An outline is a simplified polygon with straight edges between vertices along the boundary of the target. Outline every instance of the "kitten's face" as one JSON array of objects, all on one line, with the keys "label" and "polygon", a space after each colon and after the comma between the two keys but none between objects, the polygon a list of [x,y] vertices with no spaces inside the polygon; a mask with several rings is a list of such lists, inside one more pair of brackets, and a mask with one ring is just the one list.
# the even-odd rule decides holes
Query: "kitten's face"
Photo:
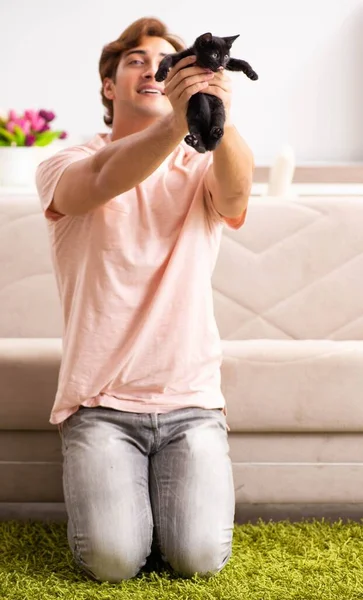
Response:
[{"label": "kitten's face", "polygon": [[197,64],[204,68],[208,68],[215,72],[220,69],[226,67],[230,57],[230,49],[234,40],[240,36],[226,37],[225,38],[212,36],[209,32],[198,37],[195,42],[194,47],[197,58]]}]

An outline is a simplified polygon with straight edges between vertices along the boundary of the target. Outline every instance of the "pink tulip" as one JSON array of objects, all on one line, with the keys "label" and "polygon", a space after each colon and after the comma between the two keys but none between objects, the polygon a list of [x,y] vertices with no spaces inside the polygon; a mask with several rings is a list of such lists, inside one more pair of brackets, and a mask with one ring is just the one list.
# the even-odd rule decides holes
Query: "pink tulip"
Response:
[{"label": "pink tulip", "polygon": [[15,125],[18,125],[22,130],[25,135],[29,134],[31,129],[31,125],[30,122],[23,119],[22,119],[17,118],[12,121],[8,121],[7,125],[6,123],[6,128],[9,132],[14,133]]},{"label": "pink tulip", "polygon": [[14,127],[16,124],[14,120],[11,120],[6,123],[5,127],[9,132],[13,133],[14,129]]},{"label": "pink tulip", "polygon": [[42,108],[39,112],[39,116],[43,118],[48,122],[51,122],[55,117],[55,113],[51,111],[47,111],[43,109]]},{"label": "pink tulip", "polygon": [[18,118],[20,119],[16,119],[16,124],[22,129],[25,134],[29,134],[31,129],[31,123],[27,120],[23,118]]},{"label": "pink tulip", "polygon": [[40,117],[38,112],[33,110],[26,110],[24,113],[24,118],[28,120],[29,121],[31,125],[31,129],[34,131],[39,132],[45,124],[45,122],[46,122],[44,118]]},{"label": "pink tulip", "polygon": [[24,117],[30,121],[32,122],[32,121],[38,117],[38,113],[36,111],[32,110],[26,110],[24,113]]},{"label": "pink tulip", "polygon": [[38,116],[38,114],[33,111],[26,111],[26,116],[27,120],[30,124],[31,129],[36,132],[38,132],[43,128],[46,123],[45,119],[42,118]]},{"label": "pink tulip", "polygon": [[27,135],[25,139],[25,146],[32,146],[34,143],[36,139],[35,136],[31,135]]},{"label": "pink tulip", "polygon": [[[53,111],[48,111],[44,109],[40,109],[39,111],[29,109],[24,111],[24,115],[18,115],[14,109],[9,110],[8,118],[4,122],[4,126],[9,132],[14,133],[15,127],[16,126],[20,128],[25,136],[24,142],[26,146],[32,146],[37,138],[36,134],[52,130],[49,124],[56,116]],[[67,132],[63,131],[58,136],[60,139],[64,139],[68,137]]]},{"label": "pink tulip", "polygon": [[28,121],[24,121],[22,126],[21,126],[23,131],[26,135],[30,133],[31,129],[31,123]]},{"label": "pink tulip", "polygon": [[40,117],[38,117],[38,118],[33,124],[33,130],[38,132],[41,131],[44,126],[45,124],[46,126],[46,120]]}]

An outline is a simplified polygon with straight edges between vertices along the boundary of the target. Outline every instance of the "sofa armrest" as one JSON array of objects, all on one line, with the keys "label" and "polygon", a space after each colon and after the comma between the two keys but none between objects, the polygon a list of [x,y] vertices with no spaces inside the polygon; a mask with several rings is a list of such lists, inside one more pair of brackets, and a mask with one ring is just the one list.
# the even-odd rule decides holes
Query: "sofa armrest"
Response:
[{"label": "sofa armrest", "polygon": [[15,430],[29,429],[46,430],[55,428],[48,422],[57,389],[58,377],[62,351],[62,342],[60,338],[0,338],[0,429]]},{"label": "sofa armrest", "polygon": [[301,340],[260,340],[223,341],[222,382],[222,390],[226,399],[228,414],[228,423],[232,432],[363,432],[363,405],[362,401],[363,379],[363,341]]}]

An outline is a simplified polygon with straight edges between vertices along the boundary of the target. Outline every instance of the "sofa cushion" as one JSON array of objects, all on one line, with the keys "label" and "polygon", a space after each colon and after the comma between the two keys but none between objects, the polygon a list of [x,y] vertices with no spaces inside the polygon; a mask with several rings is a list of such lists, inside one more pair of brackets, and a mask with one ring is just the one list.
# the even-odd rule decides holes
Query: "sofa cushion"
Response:
[{"label": "sofa cushion", "polygon": [[22,196],[2,196],[0,207],[0,307],[0,338],[53,338],[62,336],[62,321],[59,297],[51,260],[51,249],[45,220],[37,195],[24,195]]},{"label": "sofa cushion", "polygon": [[227,402],[227,420],[232,432],[361,432],[363,428],[363,404],[362,400],[363,380],[363,342],[353,341],[310,340],[254,340],[250,341],[223,341],[222,389]]},{"label": "sofa cushion", "polygon": [[[360,432],[363,427],[363,404],[361,400],[363,387],[363,342],[339,342],[328,340],[309,341],[273,340],[255,340],[251,341],[223,341],[222,387],[227,403],[227,420],[232,432]],[[0,379],[2,383],[0,409],[0,430],[48,430],[54,428],[49,422],[49,415],[55,397],[61,356],[61,341],[57,339],[1,339],[0,344]]]},{"label": "sofa cushion", "polygon": [[290,202],[282,198],[251,199],[245,226],[237,231],[225,229],[222,239],[220,252],[212,278],[216,319],[222,339],[310,339],[363,340],[363,202],[361,197],[333,197],[300,198]]},{"label": "sofa cushion", "polygon": [[41,339],[33,338],[0,338],[0,377],[1,385],[0,408],[0,429],[7,430],[42,430],[55,429],[49,422],[49,417],[56,393],[62,348],[61,338],[45,338]]}]

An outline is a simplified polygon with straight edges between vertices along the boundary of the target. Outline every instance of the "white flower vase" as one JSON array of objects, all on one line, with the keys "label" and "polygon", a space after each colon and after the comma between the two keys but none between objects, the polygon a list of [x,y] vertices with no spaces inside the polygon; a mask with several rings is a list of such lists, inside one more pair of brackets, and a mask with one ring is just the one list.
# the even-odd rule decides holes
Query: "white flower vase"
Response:
[{"label": "white flower vase", "polygon": [[284,196],[289,194],[295,170],[295,156],[293,148],[289,145],[285,145],[282,149],[280,153],[276,158],[270,170],[269,175],[267,194],[269,196]]},{"label": "white flower vase", "polygon": [[35,185],[35,174],[38,164],[52,155],[59,150],[59,145],[55,143],[42,147],[33,146],[27,147],[20,147],[16,146],[0,147],[0,187],[29,187],[33,188]]}]

